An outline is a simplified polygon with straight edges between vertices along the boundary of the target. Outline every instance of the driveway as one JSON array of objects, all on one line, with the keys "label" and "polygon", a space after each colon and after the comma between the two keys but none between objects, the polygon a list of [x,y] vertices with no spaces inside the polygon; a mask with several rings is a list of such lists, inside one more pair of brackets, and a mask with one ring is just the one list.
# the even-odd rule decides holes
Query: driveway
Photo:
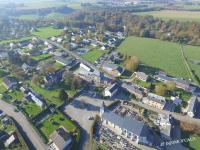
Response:
[{"label": "driveway", "polygon": [[21,112],[17,112],[15,111],[15,107],[12,105],[7,103],[2,100],[0,100],[0,109],[6,114],[12,117],[19,125],[20,130],[22,130],[23,134],[29,139],[25,139],[26,141],[30,141],[30,143],[31,145],[28,144],[31,150],[44,150],[49,149],[46,147],[48,146],[44,144],[41,138],[37,133],[30,123],[28,122],[26,118]]}]

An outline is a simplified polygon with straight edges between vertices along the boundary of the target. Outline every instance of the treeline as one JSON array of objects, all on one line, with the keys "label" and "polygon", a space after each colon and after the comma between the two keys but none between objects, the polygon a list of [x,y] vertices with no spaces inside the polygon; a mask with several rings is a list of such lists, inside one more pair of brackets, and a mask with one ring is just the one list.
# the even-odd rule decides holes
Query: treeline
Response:
[{"label": "treeline", "polygon": [[87,25],[96,25],[96,27],[100,30],[120,31],[124,31],[124,28],[128,36],[132,35],[137,36],[151,38],[153,38],[186,44],[196,45],[200,45],[200,24],[193,22],[183,22],[172,20],[165,21],[151,16],[141,16],[135,15],[132,13],[126,11],[114,9],[106,10],[97,10],[91,9],[93,10],[82,10],[71,15],[67,19],[66,23],[71,25],[74,26],[83,27]]}]

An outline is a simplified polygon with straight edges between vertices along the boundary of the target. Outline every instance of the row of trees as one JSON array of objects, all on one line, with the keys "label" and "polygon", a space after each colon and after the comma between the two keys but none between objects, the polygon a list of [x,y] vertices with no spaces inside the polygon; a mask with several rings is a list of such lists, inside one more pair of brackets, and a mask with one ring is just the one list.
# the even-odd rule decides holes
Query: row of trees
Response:
[{"label": "row of trees", "polygon": [[200,24],[193,22],[183,22],[172,20],[165,21],[151,16],[141,16],[135,15],[132,13],[118,9],[118,10],[111,9],[107,10],[100,9],[102,10],[96,10],[92,9],[94,10],[83,10],[76,13],[72,15],[67,19],[66,23],[75,26],[82,27],[88,25],[96,25],[96,26],[99,30],[103,30],[120,31],[118,30],[124,31],[129,35],[139,36],[143,37],[154,38],[171,41],[175,42],[179,42],[189,44],[196,45],[200,45]]}]

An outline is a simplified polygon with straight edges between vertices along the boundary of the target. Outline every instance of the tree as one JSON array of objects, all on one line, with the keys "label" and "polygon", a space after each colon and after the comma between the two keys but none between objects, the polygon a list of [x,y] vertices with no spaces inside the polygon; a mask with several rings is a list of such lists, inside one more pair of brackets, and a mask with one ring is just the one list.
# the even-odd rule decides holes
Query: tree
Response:
[{"label": "tree", "polygon": [[133,56],[132,57],[128,56],[130,57],[126,57],[124,61],[124,65],[126,69],[126,70],[131,71],[131,72],[136,70],[139,64],[139,59],[137,57]]},{"label": "tree", "polygon": [[68,71],[65,71],[63,74],[62,79],[64,80],[65,84],[66,84],[70,85],[72,82],[73,76],[72,72]]},{"label": "tree", "polygon": [[176,84],[174,82],[170,81],[166,83],[167,90],[172,91],[174,91],[176,87]]},{"label": "tree", "polygon": [[68,100],[69,96],[68,97],[67,91],[66,93],[64,89],[61,89],[59,94],[59,98],[63,101],[64,101]]},{"label": "tree", "polygon": [[166,94],[167,90],[166,86],[164,85],[160,85],[162,84],[158,85],[155,87],[155,91],[157,95],[165,96],[164,95]]},{"label": "tree", "polygon": [[32,80],[33,83],[37,85],[40,83],[40,77],[37,75],[33,75]]}]

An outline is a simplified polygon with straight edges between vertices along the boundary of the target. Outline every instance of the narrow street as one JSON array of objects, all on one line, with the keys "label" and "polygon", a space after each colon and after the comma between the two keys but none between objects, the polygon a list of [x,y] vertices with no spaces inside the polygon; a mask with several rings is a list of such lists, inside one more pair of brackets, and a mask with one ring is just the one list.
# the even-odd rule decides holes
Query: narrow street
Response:
[{"label": "narrow street", "polygon": [[7,103],[2,100],[0,100],[0,108],[3,112],[9,116],[11,116],[20,126],[23,131],[29,139],[32,145],[31,148],[31,150],[47,150],[47,146],[43,143],[43,141],[39,135],[37,133],[30,123],[28,122],[26,118],[21,112],[17,112],[15,111],[15,107],[10,104]]}]

